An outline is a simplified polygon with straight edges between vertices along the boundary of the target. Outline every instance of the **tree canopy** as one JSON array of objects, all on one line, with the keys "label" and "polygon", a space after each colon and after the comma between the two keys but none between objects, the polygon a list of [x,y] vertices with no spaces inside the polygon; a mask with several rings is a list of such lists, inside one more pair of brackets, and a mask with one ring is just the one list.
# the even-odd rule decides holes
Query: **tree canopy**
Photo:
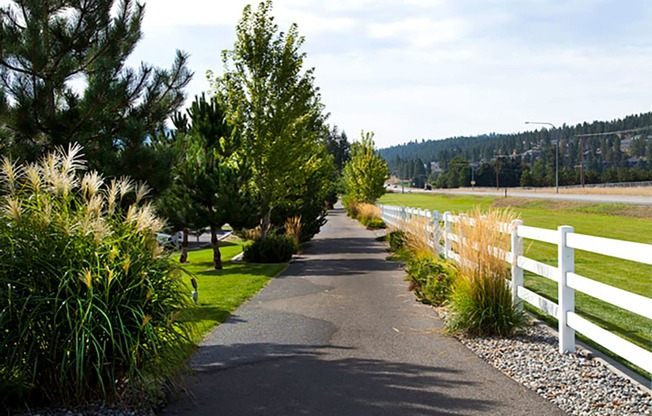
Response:
[{"label": "tree canopy", "polygon": [[178,114],[173,118],[177,129],[173,142],[176,158],[172,171],[172,185],[164,195],[165,205],[162,210],[180,227],[199,229],[209,226],[214,253],[214,266],[217,270],[222,268],[217,231],[227,223],[236,228],[255,225],[257,216],[256,201],[250,185],[248,166],[245,157],[241,152],[239,140],[228,123],[223,109],[215,96],[207,100],[203,94],[197,97],[185,114]]},{"label": "tree canopy", "polygon": [[[391,170],[397,177],[414,181],[421,175],[415,172],[415,167],[424,165],[431,181],[437,186],[444,187],[469,186],[472,174],[477,186],[553,186],[555,182],[556,146],[559,146],[559,185],[575,185],[585,183],[620,182],[652,180],[652,113],[643,113],[609,121],[586,122],[573,126],[563,125],[556,128],[546,128],[512,134],[488,134],[471,137],[457,137],[440,140],[427,140],[415,141],[381,150],[381,154],[388,162]],[[464,161],[468,166],[460,170],[460,161]],[[460,171],[464,180],[460,181]]]},{"label": "tree canopy", "polygon": [[352,144],[350,158],[349,162],[345,165],[343,173],[343,178],[347,200],[354,202],[373,203],[385,193],[385,188],[384,183],[389,177],[389,172],[387,164],[375,148],[373,137],[373,132],[362,132],[360,140]]},{"label": "tree canopy", "polygon": [[14,0],[0,8],[0,123],[3,127],[0,137],[3,153],[30,161],[58,146],[74,142],[82,144],[90,167],[110,176],[129,175],[137,179],[147,180],[155,189],[158,182],[163,185],[166,179],[160,177],[170,163],[169,155],[160,154],[152,144],[165,125],[165,120],[182,105],[185,99],[183,90],[193,76],[186,67],[187,55],[179,51],[170,69],[160,69],[143,63],[138,70],[125,67],[125,62],[142,36],[141,28],[145,5],[131,0],[61,1]]},{"label": "tree canopy", "polygon": [[297,24],[292,24],[287,32],[280,32],[271,14],[272,2],[268,0],[260,4],[255,12],[250,5],[245,7],[242,18],[236,28],[236,40],[232,49],[222,52],[224,73],[218,77],[209,74],[215,91],[225,105],[229,120],[242,140],[243,152],[250,156],[252,179],[258,191],[261,210],[261,226],[264,239],[271,223],[272,211],[285,205],[297,195],[297,190],[305,189],[312,171],[320,170],[323,163],[333,163],[325,158],[323,138],[327,133],[324,110],[318,88],[314,84],[314,69],[304,70],[303,65],[306,55],[301,49],[305,39],[299,35]]}]

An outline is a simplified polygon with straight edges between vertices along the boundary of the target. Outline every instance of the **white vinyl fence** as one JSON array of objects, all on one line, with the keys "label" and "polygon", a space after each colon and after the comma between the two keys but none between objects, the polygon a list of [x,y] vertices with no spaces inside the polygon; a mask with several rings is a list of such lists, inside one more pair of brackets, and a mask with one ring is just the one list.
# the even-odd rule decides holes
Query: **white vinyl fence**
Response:
[{"label": "white vinyl fence", "polygon": [[[521,299],[557,319],[559,323],[559,353],[575,352],[575,330],[583,335],[652,374],[652,353],[594,324],[575,313],[575,290],[579,291],[592,297],[652,320],[652,299],[601,283],[575,273],[574,266],[574,250],[577,249],[648,265],[652,265],[652,245],[611,239],[574,233],[573,227],[561,226],[556,230],[544,229],[526,226],[519,220],[503,225],[500,230],[511,235],[511,251],[501,253],[505,261],[511,265],[511,285],[514,302]],[[404,207],[380,205],[383,220],[390,228],[405,229],[407,222],[417,218],[428,223],[428,229],[432,234],[432,247],[439,254],[459,262],[459,255],[451,249],[451,241],[459,242],[460,238],[451,231],[451,224],[459,221],[459,217],[447,212],[441,215],[437,212]],[[557,245],[558,251],[557,268],[523,256],[523,238]],[[556,282],[558,287],[558,303],[553,302],[523,287],[523,270],[528,271]]]}]

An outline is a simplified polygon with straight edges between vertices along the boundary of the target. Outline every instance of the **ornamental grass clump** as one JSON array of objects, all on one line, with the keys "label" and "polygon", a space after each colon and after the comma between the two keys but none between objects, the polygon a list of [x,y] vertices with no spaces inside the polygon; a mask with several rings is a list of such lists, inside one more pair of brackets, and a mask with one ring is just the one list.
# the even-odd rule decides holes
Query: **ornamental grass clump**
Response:
[{"label": "ornamental grass clump", "polygon": [[495,209],[484,213],[477,209],[468,216],[462,216],[456,226],[456,234],[464,237],[455,247],[460,256],[459,275],[455,281],[450,299],[450,313],[447,317],[446,327],[450,332],[463,333],[472,336],[485,336],[489,335],[510,336],[525,323],[525,317],[512,303],[511,291],[508,284],[509,270],[506,262],[500,258],[499,250],[510,251],[510,236],[506,233],[501,233],[501,224],[510,224],[516,217],[512,211]]},{"label": "ornamental grass clump", "polygon": [[404,222],[405,236],[405,246],[414,257],[425,255],[429,255],[434,253],[434,248],[431,246],[433,237],[430,227],[432,221],[426,218],[416,216]]},{"label": "ornamental grass clump", "polygon": [[164,223],[154,215],[151,205],[144,201],[148,189],[127,179],[106,181],[95,171],[80,175],[85,165],[78,145],[49,154],[36,164],[18,165],[3,158],[0,177],[0,406],[21,403],[74,405],[91,400],[144,402],[163,392],[162,388],[176,381],[192,346],[189,327],[176,322],[179,312],[189,306],[188,289],[182,282],[178,269],[155,240]]},{"label": "ornamental grass clump", "polygon": [[380,208],[373,204],[363,203],[357,204],[357,218],[361,224],[370,229],[376,229],[385,228],[385,224],[381,217],[381,213]]},{"label": "ornamental grass clump", "polygon": [[301,216],[297,216],[290,218],[286,219],[284,226],[286,235],[290,236],[292,239],[294,248],[293,252],[297,254],[300,248],[301,231],[302,227]]}]

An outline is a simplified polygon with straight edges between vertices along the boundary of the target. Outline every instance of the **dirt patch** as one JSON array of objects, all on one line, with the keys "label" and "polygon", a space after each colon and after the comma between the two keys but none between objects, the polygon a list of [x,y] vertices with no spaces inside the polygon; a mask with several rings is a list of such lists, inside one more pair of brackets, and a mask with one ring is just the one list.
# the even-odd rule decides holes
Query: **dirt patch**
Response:
[{"label": "dirt patch", "polygon": [[646,219],[652,220],[652,207],[646,206],[626,206],[620,208],[618,215],[635,218]]},{"label": "dirt patch", "polygon": [[506,198],[498,198],[493,201],[492,207],[505,208],[503,207],[520,208],[536,208],[554,210],[577,210],[590,205],[580,203],[564,201],[556,201],[522,198],[515,198],[510,197]]}]

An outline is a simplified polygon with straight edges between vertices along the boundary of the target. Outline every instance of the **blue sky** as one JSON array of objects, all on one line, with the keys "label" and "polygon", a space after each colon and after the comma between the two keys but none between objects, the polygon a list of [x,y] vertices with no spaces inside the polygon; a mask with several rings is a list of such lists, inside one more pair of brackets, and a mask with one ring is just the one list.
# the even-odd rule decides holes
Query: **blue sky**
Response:
[{"label": "blue sky", "polygon": [[[321,0],[275,0],[273,14],[281,30],[286,30],[293,21],[305,37],[304,51],[308,54],[307,66],[315,68],[316,84],[320,89],[330,123],[346,131],[349,139],[357,139],[361,130],[374,131],[377,147],[384,147],[422,139],[442,139],[455,136],[518,132],[530,129],[524,121],[546,121],[557,125],[618,118],[652,110],[652,2],[647,0]],[[195,76],[188,90],[190,101],[194,95],[209,90],[205,70],[222,71],[220,51],[232,47],[235,37],[234,30],[247,1],[183,0],[148,0],[143,28],[144,37],[127,64],[137,66],[141,60],[163,67],[171,66],[176,48],[188,52]]]}]

